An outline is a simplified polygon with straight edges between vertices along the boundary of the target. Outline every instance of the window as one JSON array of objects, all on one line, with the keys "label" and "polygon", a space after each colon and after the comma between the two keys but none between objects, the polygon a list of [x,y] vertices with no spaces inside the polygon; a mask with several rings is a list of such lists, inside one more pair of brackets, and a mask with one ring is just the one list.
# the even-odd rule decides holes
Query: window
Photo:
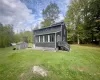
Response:
[{"label": "window", "polygon": [[48,42],[48,35],[45,35],[45,42]]},{"label": "window", "polygon": [[56,35],[52,34],[50,36],[50,42],[54,42],[55,40],[55,36]]},{"label": "window", "polygon": [[40,42],[43,42],[43,36],[41,34],[40,38]]},{"label": "window", "polygon": [[55,34],[48,34],[50,35],[46,35],[36,36],[36,40],[35,38],[36,42],[55,42]]},{"label": "window", "polygon": [[36,36],[36,40],[35,38],[36,42],[39,42],[39,36]]}]

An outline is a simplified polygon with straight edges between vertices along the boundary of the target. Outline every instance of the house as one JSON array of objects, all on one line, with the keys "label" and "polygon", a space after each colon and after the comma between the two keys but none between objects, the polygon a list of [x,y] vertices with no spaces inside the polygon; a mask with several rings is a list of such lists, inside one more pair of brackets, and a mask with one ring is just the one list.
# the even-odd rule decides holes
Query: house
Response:
[{"label": "house", "polygon": [[55,50],[64,50],[69,51],[70,49],[70,47],[68,43],[67,42],[67,32],[66,27],[64,23],[65,22],[61,22],[54,24],[49,27],[44,28],[35,30],[33,30],[34,36],[34,46],[37,47],[47,48],[51,48]]}]

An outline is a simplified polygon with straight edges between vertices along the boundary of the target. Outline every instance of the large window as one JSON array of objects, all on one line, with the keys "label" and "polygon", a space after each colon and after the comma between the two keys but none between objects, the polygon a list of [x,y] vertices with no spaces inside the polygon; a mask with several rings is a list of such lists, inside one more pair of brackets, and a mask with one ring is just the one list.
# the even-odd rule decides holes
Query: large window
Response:
[{"label": "large window", "polygon": [[44,35],[36,36],[36,42],[54,42],[55,40],[55,34],[50,34],[48,35]]},{"label": "large window", "polygon": [[43,36],[41,34],[40,38],[40,42],[43,42]]},{"label": "large window", "polygon": [[54,42],[55,40],[55,35],[54,34],[50,34],[50,42]]},{"label": "large window", "polygon": [[39,42],[39,36],[36,36],[36,40],[35,38],[36,42]]},{"label": "large window", "polygon": [[45,42],[48,42],[48,35],[45,35]]}]

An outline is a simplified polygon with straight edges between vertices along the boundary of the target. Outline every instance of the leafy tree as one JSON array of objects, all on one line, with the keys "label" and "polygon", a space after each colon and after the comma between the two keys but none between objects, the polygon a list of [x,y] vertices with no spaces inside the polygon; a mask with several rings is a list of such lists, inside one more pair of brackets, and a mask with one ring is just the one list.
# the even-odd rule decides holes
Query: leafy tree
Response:
[{"label": "leafy tree", "polygon": [[89,30],[91,38],[90,36],[90,38],[93,43],[93,40],[98,41],[99,41],[100,44],[100,21],[99,23],[100,17],[100,4],[99,6],[100,0],[92,0],[88,2],[88,6],[85,7],[85,8],[87,11],[84,10],[84,15],[85,15],[84,19],[84,23],[87,27],[84,28],[87,30]]},{"label": "leafy tree", "polygon": [[59,16],[59,11],[60,13],[59,8],[56,3],[51,3],[45,8],[47,9],[43,9],[42,13],[44,20],[41,24],[42,24],[42,27],[47,27],[54,23],[55,23],[55,21]]},{"label": "leafy tree", "polygon": [[31,31],[26,31],[22,32],[15,34],[15,40],[16,44],[18,42],[26,41],[24,42],[32,43],[33,41],[33,32]]},{"label": "leafy tree", "polygon": [[100,14],[99,16],[100,11],[99,7],[100,8],[99,2],[100,4],[100,0],[72,0],[72,2],[70,6],[69,7],[68,11],[66,15],[65,21],[68,26],[69,28],[70,26],[70,30],[73,30],[68,34],[73,34],[72,37],[73,37],[72,40],[75,41],[76,41],[76,38],[74,37],[77,37],[77,41],[79,44],[81,40],[82,43],[84,43],[88,42],[89,43],[95,39],[95,40],[99,40],[100,42],[100,35],[99,37],[100,33],[99,34],[100,30],[100,27],[99,29],[100,24],[99,20],[100,18]]},{"label": "leafy tree", "polygon": [[1,24],[0,25],[0,47],[6,47],[10,45],[10,42],[11,44],[14,40],[14,34],[13,30],[12,25],[5,25],[5,26]]}]

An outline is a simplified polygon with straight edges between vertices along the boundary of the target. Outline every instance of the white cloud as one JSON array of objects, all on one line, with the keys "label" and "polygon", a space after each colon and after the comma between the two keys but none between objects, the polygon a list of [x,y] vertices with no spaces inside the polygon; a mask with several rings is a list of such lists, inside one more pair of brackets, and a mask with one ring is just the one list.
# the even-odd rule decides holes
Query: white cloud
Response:
[{"label": "white cloud", "polygon": [[64,15],[63,14],[59,14],[59,18],[55,20],[57,21],[55,22],[59,22],[63,20],[64,20]]},{"label": "white cloud", "polygon": [[39,18],[36,20],[34,22],[32,26],[32,30],[33,29],[38,26],[38,28],[41,28],[41,23],[43,20],[42,16],[41,18]]},{"label": "white cloud", "polygon": [[[42,9],[46,7],[51,1],[53,2],[54,1],[57,3],[60,8],[61,12],[59,15],[59,19],[56,20],[56,22],[58,22],[64,19],[65,14],[67,9],[67,5],[65,5],[70,3],[70,0],[64,0],[66,1],[58,0],[59,1],[54,0],[48,0],[41,3],[41,2],[38,1],[40,0],[32,0],[33,2],[34,3],[30,3],[29,4],[29,5],[27,6],[19,0],[0,0],[0,22],[4,24],[13,24],[15,32],[16,31],[25,30],[29,30],[38,24],[40,26],[41,21],[43,21],[42,14]],[[26,8],[29,7],[30,5],[30,4],[31,4],[32,7],[34,8],[31,9]],[[33,9],[33,12],[35,7],[37,11],[36,13],[32,12]],[[35,2],[39,3],[41,4],[35,4]],[[28,5],[28,1],[27,3]],[[63,7],[60,7],[61,6]],[[33,13],[35,14],[32,14]]]},{"label": "white cloud", "polygon": [[14,28],[20,28],[20,29],[24,27],[24,29],[27,24],[28,21],[28,24],[33,22],[34,20],[34,15],[33,15],[31,10],[26,7],[26,5],[19,0],[0,0],[0,22],[3,24],[13,24],[14,26]]}]

